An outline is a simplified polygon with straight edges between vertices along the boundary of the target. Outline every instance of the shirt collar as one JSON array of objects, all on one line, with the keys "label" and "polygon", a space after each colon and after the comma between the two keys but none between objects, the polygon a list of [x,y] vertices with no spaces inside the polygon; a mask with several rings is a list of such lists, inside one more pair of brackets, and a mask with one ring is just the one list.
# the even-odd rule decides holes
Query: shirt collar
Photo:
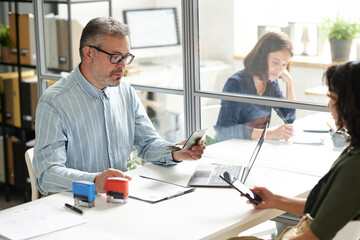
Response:
[{"label": "shirt collar", "polygon": [[86,80],[84,76],[82,74],[79,67],[81,65],[78,65],[74,71],[76,76],[77,81],[78,83],[81,87],[94,101],[99,100],[104,96],[108,98],[110,98],[110,91],[108,87],[107,87],[102,90],[99,89]]}]

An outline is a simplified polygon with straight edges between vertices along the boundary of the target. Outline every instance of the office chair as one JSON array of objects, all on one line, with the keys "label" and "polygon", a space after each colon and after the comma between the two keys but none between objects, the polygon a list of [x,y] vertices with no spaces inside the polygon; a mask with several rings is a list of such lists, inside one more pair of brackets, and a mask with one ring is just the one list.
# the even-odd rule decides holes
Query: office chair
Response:
[{"label": "office chair", "polygon": [[351,221],[343,227],[336,235],[333,239],[334,240],[354,239],[360,239],[360,221]]},{"label": "office chair", "polygon": [[36,177],[34,171],[32,162],[33,160],[34,148],[29,148],[25,153],[25,159],[28,170],[30,180],[31,184],[31,189],[32,193],[31,200],[33,201],[37,199],[39,199],[40,195],[38,190],[35,184]]}]

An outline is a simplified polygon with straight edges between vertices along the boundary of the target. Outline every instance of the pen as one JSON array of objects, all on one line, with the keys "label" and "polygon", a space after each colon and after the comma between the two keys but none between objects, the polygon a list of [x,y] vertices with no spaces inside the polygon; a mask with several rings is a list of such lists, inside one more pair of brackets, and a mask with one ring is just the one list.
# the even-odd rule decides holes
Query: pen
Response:
[{"label": "pen", "polygon": [[80,209],[67,203],[65,203],[65,207],[67,207],[67,208],[80,214],[83,214],[83,211]]},{"label": "pen", "polygon": [[273,108],[275,111],[280,117],[284,122],[285,124],[289,124],[288,123],[281,111],[277,108]]},{"label": "pen", "polygon": [[335,129],[328,121],[327,124],[330,128],[330,129],[333,133],[335,130]]},{"label": "pen", "polygon": [[308,130],[304,129],[303,132],[314,133],[327,133],[330,131],[328,130]]}]

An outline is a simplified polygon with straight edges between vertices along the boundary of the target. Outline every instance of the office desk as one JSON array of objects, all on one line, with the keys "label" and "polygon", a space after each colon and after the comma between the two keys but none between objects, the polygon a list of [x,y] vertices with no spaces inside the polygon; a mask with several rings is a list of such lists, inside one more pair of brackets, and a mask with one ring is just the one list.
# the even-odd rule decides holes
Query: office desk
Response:
[{"label": "office desk", "polygon": [[[129,199],[127,204],[107,203],[105,195],[97,194],[94,208],[81,207],[84,211],[84,217],[88,223],[36,238],[39,239],[69,239],[75,235],[80,235],[87,231],[92,231],[97,237],[101,236],[108,239],[226,239],[262,222],[280,215],[283,212],[276,210],[254,210],[235,190],[228,188],[198,188],[193,192],[154,204],[148,203],[133,199]],[[306,195],[307,191],[318,181],[317,177],[255,166],[247,181],[248,185],[260,185],[265,186],[278,193],[293,196]],[[142,175],[158,175],[180,184],[188,180],[193,169],[200,162],[184,162],[174,167],[165,167],[153,165],[148,165],[129,172],[131,176]],[[67,192],[57,194],[14,207],[21,208],[35,204],[41,204],[63,208],[65,202],[73,203],[72,193]],[[214,161],[204,157],[199,161],[203,162]],[[1,212],[10,211],[9,208]]]},{"label": "office desk", "polygon": [[[255,165],[271,169],[286,171],[313,176],[320,177],[324,175],[330,168],[333,163],[342,152],[343,148],[335,148],[332,143],[330,137],[325,140],[325,144],[321,145],[294,144],[283,142],[278,142],[270,140],[265,140],[256,160]],[[242,163],[246,165],[251,156],[252,152],[255,147],[256,143],[255,141],[239,139],[234,139],[226,141],[208,146],[205,151],[204,156],[215,159],[218,161],[225,161],[231,164]]]},{"label": "office desk", "polygon": [[321,86],[317,87],[311,88],[305,90],[305,94],[308,95],[317,96],[326,97],[328,92],[328,87],[326,86]]}]

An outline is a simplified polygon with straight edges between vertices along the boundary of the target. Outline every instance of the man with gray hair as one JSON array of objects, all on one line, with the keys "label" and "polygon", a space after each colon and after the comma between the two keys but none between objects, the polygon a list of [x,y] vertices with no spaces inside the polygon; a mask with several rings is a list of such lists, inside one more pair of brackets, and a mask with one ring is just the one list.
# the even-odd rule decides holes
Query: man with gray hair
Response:
[{"label": "man with gray hair", "polygon": [[36,113],[36,137],[33,162],[36,175],[36,183],[41,194],[46,195],[56,192],[72,190],[72,181],[81,180],[87,180],[95,183],[95,192],[105,193],[105,180],[109,177],[128,177],[123,173],[127,170],[126,161],[134,146],[137,150],[140,157],[150,162],[165,165],[173,165],[183,160],[195,160],[201,158],[205,146],[202,139],[190,150],[171,153],[166,153],[166,147],[171,144],[160,137],[154,128],[135,91],[128,83],[120,82],[126,67],[133,61],[134,57],[130,52],[129,35],[129,30],[127,26],[110,17],[93,18],[85,27],[80,40],[80,49],[81,62],[77,68],[45,91],[40,98]]}]

